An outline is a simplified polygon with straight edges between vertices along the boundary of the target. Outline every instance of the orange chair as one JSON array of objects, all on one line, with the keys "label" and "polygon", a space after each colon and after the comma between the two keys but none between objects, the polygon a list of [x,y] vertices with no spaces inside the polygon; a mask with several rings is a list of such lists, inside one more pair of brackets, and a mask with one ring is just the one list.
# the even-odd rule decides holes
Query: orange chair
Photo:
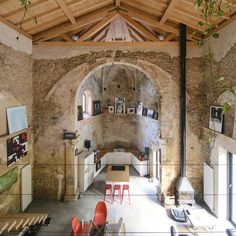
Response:
[{"label": "orange chair", "polygon": [[99,235],[103,235],[107,223],[107,210],[106,203],[103,201],[99,201],[96,206],[93,220],[90,225],[91,225],[90,231],[90,235],[94,235],[95,236]]},{"label": "orange chair", "polygon": [[71,221],[72,227],[72,231],[71,235],[74,236],[88,236],[89,234],[89,225],[90,224],[86,223],[82,226],[82,225],[77,217],[73,217]]},{"label": "orange chair", "polygon": [[107,195],[109,194],[110,195],[111,203],[112,204],[113,203],[113,199],[112,186],[111,184],[105,184],[104,197],[104,202],[105,200]]}]

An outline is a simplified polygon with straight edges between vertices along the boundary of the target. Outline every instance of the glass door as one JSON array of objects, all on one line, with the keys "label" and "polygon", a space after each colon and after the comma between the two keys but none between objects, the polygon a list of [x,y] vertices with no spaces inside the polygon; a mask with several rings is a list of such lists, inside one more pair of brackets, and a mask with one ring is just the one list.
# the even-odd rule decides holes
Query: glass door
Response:
[{"label": "glass door", "polygon": [[228,153],[228,197],[228,213],[229,219],[236,227],[236,155],[231,153]]}]

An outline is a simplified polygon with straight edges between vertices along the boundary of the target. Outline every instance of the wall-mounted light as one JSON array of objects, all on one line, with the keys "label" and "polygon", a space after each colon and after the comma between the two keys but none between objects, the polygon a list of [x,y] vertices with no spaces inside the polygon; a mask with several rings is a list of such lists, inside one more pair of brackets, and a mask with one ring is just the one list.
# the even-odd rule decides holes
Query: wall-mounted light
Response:
[{"label": "wall-mounted light", "polygon": [[166,38],[165,37],[164,35],[158,35],[159,40],[162,41]]},{"label": "wall-mounted light", "polygon": [[77,41],[79,38],[79,36],[77,35],[73,35],[72,38],[73,41]]}]

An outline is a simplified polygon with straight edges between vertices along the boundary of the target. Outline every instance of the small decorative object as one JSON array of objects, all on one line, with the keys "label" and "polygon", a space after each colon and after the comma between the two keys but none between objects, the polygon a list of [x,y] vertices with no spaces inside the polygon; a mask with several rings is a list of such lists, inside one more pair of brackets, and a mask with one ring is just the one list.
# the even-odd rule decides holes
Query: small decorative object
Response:
[{"label": "small decorative object", "polygon": [[93,113],[94,117],[95,115],[99,115],[101,112],[101,105],[99,100],[95,101],[93,101]]},{"label": "small decorative object", "polygon": [[26,106],[18,106],[16,107],[11,107],[7,108],[7,117],[9,133],[10,134],[20,131],[24,129],[28,128],[27,115]]},{"label": "small decorative object", "polygon": [[142,115],[143,107],[143,103],[142,102],[138,102],[137,113],[138,115]]},{"label": "small decorative object", "polygon": [[129,114],[133,113],[131,114],[135,113],[135,108],[127,108],[127,113],[131,113]]},{"label": "small decorative object", "polygon": [[0,194],[6,190],[17,181],[17,168],[15,168],[11,170],[7,172],[7,173],[0,177]]},{"label": "small decorative object", "polygon": [[114,106],[109,106],[109,113],[114,113]]},{"label": "small decorative object", "polygon": [[210,129],[220,133],[222,133],[223,121],[223,107],[213,106],[211,106],[210,109],[210,114],[209,127]]},{"label": "small decorative object", "polygon": [[154,112],[154,110],[152,109],[147,109],[147,117],[152,118],[153,118]]},{"label": "small decorative object", "polygon": [[69,139],[70,140],[78,138],[77,137],[76,133],[74,132],[64,132],[63,137],[63,139]]},{"label": "small decorative object", "polygon": [[158,120],[158,112],[155,112],[154,110],[153,119]]},{"label": "small decorative object", "polygon": [[125,98],[119,97],[117,98],[115,98],[115,113],[116,113],[120,114],[125,113]]},{"label": "small decorative object", "polygon": [[103,113],[109,113],[109,108],[107,107],[103,107],[102,112]]},{"label": "small decorative object", "polygon": [[142,113],[143,116],[147,116],[147,108],[143,108]]},{"label": "small decorative object", "polygon": [[22,157],[27,155],[27,133],[25,132],[7,140],[7,166],[9,166],[22,158]]},{"label": "small decorative object", "polygon": [[77,109],[77,117],[78,121],[83,120],[83,113],[82,106],[78,106]]}]

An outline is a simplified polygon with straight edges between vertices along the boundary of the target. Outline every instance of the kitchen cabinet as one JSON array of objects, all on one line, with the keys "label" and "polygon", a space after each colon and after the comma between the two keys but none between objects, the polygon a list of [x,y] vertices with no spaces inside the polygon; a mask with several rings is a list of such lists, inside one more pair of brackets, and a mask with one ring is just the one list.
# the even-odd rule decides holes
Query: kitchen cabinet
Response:
[{"label": "kitchen cabinet", "polygon": [[135,155],[131,154],[132,156],[132,166],[137,170],[140,175],[140,176],[144,176],[148,174],[148,160],[140,161]]},{"label": "kitchen cabinet", "polygon": [[79,188],[80,192],[85,192],[89,186],[93,183],[94,179],[94,152],[84,151],[78,157],[78,168]]}]

